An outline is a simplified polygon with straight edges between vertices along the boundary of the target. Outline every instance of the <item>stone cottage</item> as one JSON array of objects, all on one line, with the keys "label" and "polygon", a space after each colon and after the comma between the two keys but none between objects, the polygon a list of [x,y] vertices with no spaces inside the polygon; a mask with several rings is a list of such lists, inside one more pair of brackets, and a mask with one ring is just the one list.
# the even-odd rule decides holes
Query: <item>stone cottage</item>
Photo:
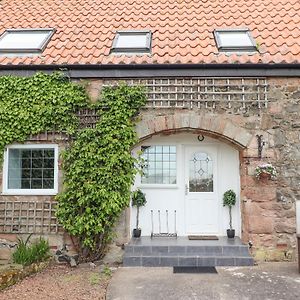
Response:
[{"label": "stone cottage", "polygon": [[[147,105],[143,108],[136,130],[140,140],[134,151],[142,150],[147,166],[143,176],[137,175],[135,186],[141,188],[147,197],[147,204],[141,211],[142,236],[158,233],[176,234],[180,237],[191,235],[225,236],[229,221],[227,208],[222,206],[222,197],[225,190],[232,189],[237,193],[238,202],[233,209],[233,224],[237,236],[246,244],[252,245],[252,254],[259,260],[294,260],[296,253],[296,217],[295,202],[299,201],[300,159],[299,111],[300,95],[300,39],[299,19],[300,4],[298,0],[221,0],[184,1],[172,0],[120,0],[116,1],[84,0],[3,0],[0,4],[0,76],[9,75],[29,76],[38,71],[49,72],[61,70],[74,81],[85,80],[90,97],[96,102],[103,85],[114,85],[121,81],[131,84],[144,84],[147,89]],[[4,160],[0,201],[0,237],[3,245],[13,243],[18,235],[31,233],[48,235],[53,248],[70,242],[62,231],[54,216],[56,202],[52,198],[61,189],[62,177],[58,155],[65,143],[64,137],[52,132],[30,137],[25,144],[8,145]],[[50,180],[47,186],[36,184],[22,185],[23,175],[21,166],[11,182],[8,175],[14,155],[19,151],[33,153],[36,148],[49,157]],[[128,208],[118,227],[118,245],[128,242],[134,225],[135,210]],[[256,167],[271,163],[277,170],[276,178],[256,178]],[[92,119],[84,114],[79,117],[92,123]]]}]

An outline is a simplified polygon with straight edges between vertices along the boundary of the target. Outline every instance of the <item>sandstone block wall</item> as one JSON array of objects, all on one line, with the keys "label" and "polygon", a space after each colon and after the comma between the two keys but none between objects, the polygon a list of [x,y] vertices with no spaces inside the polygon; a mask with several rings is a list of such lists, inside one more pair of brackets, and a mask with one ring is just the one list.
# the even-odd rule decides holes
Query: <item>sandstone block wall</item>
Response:
[{"label": "sandstone block wall", "polygon": [[[230,144],[240,151],[240,161],[241,189],[240,193],[242,222],[242,237],[245,242],[251,241],[253,245],[253,253],[258,260],[294,260],[296,253],[296,220],[295,203],[300,200],[300,120],[299,116],[300,106],[300,78],[267,78],[268,88],[267,98],[268,96],[267,106],[257,107],[254,102],[246,107],[235,105],[229,107],[222,104],[209,106],[193,107],[146,108],[141,111],[137,132],[141,140],[156,134],[171,134],[181,131],[189,131],[198,132],[215,138]],[[277,180],[257,180],[254,175],[256,165],[269,162],[276,166],[278,173]],[[129,240],[129,214],[125,212],[116,228],[118,235],[115,243],[119,246]],[[103,84],[115,83],[116,81],[92,79],[84,83],[93,101],[98,101]],[[261,159],[258,155],[257,135],[261,135],[264,143]],[[8,199],[15,200],[28,198],[28,196],[8,196],[0,195],[0,199]],[[41,201],[50,200],[45,196],[34,197]],[[6,237],[2,233],[1,240]],[[60,179],[63,176],[60,169]],[[62,147],[66,142],[61,142]]]}]

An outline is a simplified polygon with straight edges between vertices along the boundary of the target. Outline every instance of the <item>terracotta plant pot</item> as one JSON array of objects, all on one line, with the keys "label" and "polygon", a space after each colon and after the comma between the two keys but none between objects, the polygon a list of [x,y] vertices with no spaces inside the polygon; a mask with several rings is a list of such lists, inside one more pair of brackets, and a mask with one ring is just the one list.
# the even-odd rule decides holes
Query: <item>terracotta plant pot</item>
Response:
[{"label": "terracotta plant pot", "polygon": [[268,180],[271,179],[271,174],[263,172],[259,175],[260,179],[264,180]]},{"label": "terracotta plant pot", "polygon": [[141,235],[141,229],[133,229],[133,237],[135,238],[139,238]]},{"label": "terracotta plant pot", "polygon": [[235,230],[233,229],[227,229],[227,237],[230,238],[234,238],[235,236]]}]

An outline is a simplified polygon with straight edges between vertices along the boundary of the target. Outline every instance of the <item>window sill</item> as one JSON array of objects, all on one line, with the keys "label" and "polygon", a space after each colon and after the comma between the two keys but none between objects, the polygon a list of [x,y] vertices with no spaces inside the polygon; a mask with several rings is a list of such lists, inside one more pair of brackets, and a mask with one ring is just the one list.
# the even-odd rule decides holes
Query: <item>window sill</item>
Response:
[{"label": "window sill", "polygon": [[138,187],[142,189],[179,189],[179,186],[176,184],[140,184]]},{"label": "window sill", "polygon": [[58,194],[58,192],[53,190],[35,190],[37,191],[29,190],[12,190],[10,191],[3,191],[2,194],[4,196],[53,196]]}]

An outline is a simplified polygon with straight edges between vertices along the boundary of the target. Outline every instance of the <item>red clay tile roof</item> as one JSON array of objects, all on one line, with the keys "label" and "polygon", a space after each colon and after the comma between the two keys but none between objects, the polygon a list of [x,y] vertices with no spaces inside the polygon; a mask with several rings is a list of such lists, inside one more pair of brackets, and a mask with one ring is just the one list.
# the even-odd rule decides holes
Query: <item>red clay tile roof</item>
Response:
[{"label": "red clay tile roof", "polygon": [[[300,0],[294,0],[120,0],[1,0],[0,5],[0,35],[5,29],[14,28],[55,28],[56,31],[44,52],[40,56],[24,57],[0,57],[0,65],[38,65],[45,64],[49,65],[74,64],[188,64],[233,63],[300,63]],[[246,28],[250,29],[253,37],[259,46],[259,53],[249,54],[229,54],[219,53],[213,35],[213,30],[217,28]],[[110,51],[116,30],[149,29],[153,34],[151,55],[112,55]]]}]

